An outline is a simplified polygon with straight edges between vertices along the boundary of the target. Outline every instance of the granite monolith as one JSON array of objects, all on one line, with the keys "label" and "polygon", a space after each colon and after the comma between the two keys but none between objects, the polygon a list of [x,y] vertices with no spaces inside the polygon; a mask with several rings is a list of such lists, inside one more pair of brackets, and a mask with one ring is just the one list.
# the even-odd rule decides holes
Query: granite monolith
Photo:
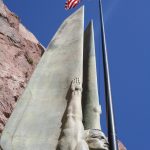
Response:
[{"label": "granite monolith", "polygon": [[82,7],[64,21],[57,32],[49,45],[47,50],[42,57],[35,71],[32,76],[30,81],[24,93],[18,103],[7,124],[2,135],[1,140],[1,147],[5,150],[56,150],[57,145],[59,137],[61,132],[62,120],[67,104],[67,99],[69,92],[69,88],[72,80],[76,77],[80,78],[82,84],[83,62],[83,38],[84,26],[83,28],[84,20],[84,7]]},{"label": "granite monolith", "polygon": [[83,67],[84,65],[83,76],[83,101],[82,99],[83,107],[83,121],[85,129],[101,129],[100,124],[100,118],[101,108],[99,102],[98,90],[97,79],[96,62],[95,49],[94,34],[93,25],[93,21],[91,21],[87,27],[84,34],[84,62]]}]

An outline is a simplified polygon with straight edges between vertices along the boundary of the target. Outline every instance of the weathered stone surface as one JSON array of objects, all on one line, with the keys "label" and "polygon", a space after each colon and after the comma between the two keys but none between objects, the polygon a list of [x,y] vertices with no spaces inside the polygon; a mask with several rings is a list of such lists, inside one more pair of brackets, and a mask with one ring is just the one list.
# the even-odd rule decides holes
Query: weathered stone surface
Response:
[{"label": "weathered stone surface", "polygon": [[83,121],[85,129],[85,130],[92,129],[101,129],[100,124],[100,118],[101,108],[99,102],[98,90],[97,81],[96,61],[95,50],[94,37],[93,22],[91,21],[85,31],[84,36],[84,52],[83,77],[83,95],[82,99],[83,105]]},{"label": "weathered stone surface", "polygon": [[29,80],[32,73],[39,60],[44,49],[40,45],[36,38],[21,24],[17,16],[8,10],[8,8],[4,5],[2,1],[0,0],[0,135],[9,117],[13,110],[18,99],[24,90],[28,81]]},{"label": "weathered stone surface", "polygon": [[83,20],[84,16],[83,15],[84,10],[83,7],[77,11],[66,20],[65,20],[51,42],[47,50],[42,57],[41,60],[32,76],[30,81],[24,93],[18,103],[8,122],[4,131],[1,138],[1,145],[4,150],[12,150],[10,149],[19,150],[55,150],[57,145],[61,130],[62,123],[63,119],[62,120],[67,104],[68,92],[71,82],[74,77],[79,77],[82,83],[83,57]]}]

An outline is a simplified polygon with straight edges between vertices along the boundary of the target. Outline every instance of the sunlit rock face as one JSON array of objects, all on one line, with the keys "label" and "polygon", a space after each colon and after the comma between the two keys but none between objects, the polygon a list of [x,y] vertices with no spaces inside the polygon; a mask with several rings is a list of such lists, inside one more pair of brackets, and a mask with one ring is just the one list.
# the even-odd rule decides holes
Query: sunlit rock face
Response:
[{"label": "sunlit rock face", "polygon": [[19,18],[13,13],[4,5],[3,1],[0,0],[0,135],[10,115],[13,110],[18,99],[24,90],[28,81],[29,81],[31,75],[41,56],[44,51],[44,49],[32,33],[27,30],[20,22]]},{"label": "sunlit rock face", "polygon": [[127,149],[119,140],[118,142],[119,150],[127,150]]}]

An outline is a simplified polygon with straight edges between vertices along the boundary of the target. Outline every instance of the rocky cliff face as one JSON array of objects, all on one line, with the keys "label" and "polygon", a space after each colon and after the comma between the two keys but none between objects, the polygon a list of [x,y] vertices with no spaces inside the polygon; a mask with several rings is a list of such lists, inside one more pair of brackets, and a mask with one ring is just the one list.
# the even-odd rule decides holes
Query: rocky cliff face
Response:
[{"label": "rocky cliff face", "polygon": [[127,150],[125,146],[119,141],[118,144],[119,150]]},{"label": "rocky cliff face", "polygon": [[19,18],[6,7],[1,0],[0,1],[0,135],[10,115],[14,108],[17,101],[24,90],[30,78],[33,71],[38,63],[41,56],[44,51],[44,49],[32,33],[31,33],[20,23]]}]

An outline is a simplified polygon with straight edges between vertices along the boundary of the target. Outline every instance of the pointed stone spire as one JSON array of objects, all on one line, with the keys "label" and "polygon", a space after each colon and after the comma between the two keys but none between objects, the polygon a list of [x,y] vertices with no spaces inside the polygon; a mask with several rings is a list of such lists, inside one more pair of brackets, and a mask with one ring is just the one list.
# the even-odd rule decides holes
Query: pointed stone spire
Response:
[{"label": "pointed stone spire", "polygon": [[24,93],[18,103],[5,128],[1,138],[1,147],[5,150],[35,150],[56,150],[57,143],[60,135],[63,115],[64,115],[67,104],[67,95],[71,82],[75,77],[79,77],[82,81],[83,63],[83,49],[84,13],[84,7],[82,7],[72,15],[65,20],[57,32],[49,45],[47,50],[42,57],[41,60],[32,76],[30,81]]},{"label": "pointed stone spire", "polygon": [[99,104],[98,88],[97,83],[97,78],[96,63],[95,48],[94,39],[93,22],[91,21],[85,31],[84,36],[84,61],[83,80],[83,101],[82,99],[83,105],[83,116],[84,120],[83,121],[85,129],[101,129],[100,124],[100,116],[101,108]]}]

